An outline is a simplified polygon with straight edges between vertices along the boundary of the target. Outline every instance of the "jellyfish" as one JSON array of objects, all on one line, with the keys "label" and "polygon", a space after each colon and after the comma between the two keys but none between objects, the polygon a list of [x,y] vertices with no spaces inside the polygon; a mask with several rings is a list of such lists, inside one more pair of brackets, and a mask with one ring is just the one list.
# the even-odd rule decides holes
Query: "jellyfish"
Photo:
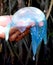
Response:
[{"label": "jellyfish", "polygon": [[[9,31],[11,27],[17,27],[21,32],[24,32],[26,29],[26,27],[31,25],[30,32],[31,33],[31,39],[33,40],[31,41],[32,51],[33,51],[33,57],[35,57],[36,51],[37,51],[37,49],[42,40],[44,40],[44,44],[47,44],[47,20],[46,21],[45,14],[41,10],[35,7],[25,7],[20,9],[12,16],[12,20],[11,20],[12,22],[11,23],[7,25],[7,27],[6,27],[7,30],[5,31],[6,37],[5,37],[7,41],[9,37]],[[19,28],[22,27],[22,29]],[[33,23],[33,24],[32,23]],[[32,25],[31,24],[32,24]]]}]

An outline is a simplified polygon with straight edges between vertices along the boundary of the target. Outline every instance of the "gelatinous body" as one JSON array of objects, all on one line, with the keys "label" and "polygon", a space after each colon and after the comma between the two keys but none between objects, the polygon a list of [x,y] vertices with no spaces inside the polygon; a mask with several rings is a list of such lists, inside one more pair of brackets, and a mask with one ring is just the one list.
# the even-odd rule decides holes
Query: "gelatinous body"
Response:
[{"label": "gelatinous body", "polygon": [[[25,7],[19,10],[13,15],[12,20],[11,20],[12,22],[7,26],[7,31],[6,31],[6,40],[8,40],[8,36],[9,36],[9,31],[11,27],[17,27],[22,32],[25,31],[26,27],[31,25],[30,32],[31,33],[31,39],[32,39],[32,50],[33,50],[33,54],[35,56],[37,49],[42,40],[44,40],[45,45],[47,43],[47,22],[44,13],[40,9],[34,7]],[[31,23],[35,23],[31,25]],[[20,28],[20,27],[22,27]],[[21,29],[21,28],[23,28]],[[35,24],[35,25],[34,25]]]}]

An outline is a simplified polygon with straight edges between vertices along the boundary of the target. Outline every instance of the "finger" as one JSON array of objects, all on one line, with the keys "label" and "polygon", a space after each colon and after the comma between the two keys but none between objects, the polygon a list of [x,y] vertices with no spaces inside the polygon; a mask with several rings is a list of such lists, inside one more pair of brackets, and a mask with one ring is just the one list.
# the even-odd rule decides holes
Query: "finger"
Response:
[{"label": "finger", "polygon": [[15,41],[16,37],[20,36],[18,35],[22,33],[19,31],[17,31],[9,37],[10,42],[11,41]]},{"label": "finger", "polygon": [[9,34],[10,36],[16,32],[17,31],[19,30],[15,27],[14,27],[10,29],[10,33]]},{"label": "finger", "polygon": [[30,30],[28,29],[27,31],[26,29],[24,33],[23,31],[23,33],[18,36],[20,37],[16,37],[16,39],[14,40],[18,41],[25,37],[25,36],[29,34]]},{"label": "finger", "polygon": [[0,33],[0,38],[4,39],[5,38],[5,34],[3,32],[1,35]]}]

